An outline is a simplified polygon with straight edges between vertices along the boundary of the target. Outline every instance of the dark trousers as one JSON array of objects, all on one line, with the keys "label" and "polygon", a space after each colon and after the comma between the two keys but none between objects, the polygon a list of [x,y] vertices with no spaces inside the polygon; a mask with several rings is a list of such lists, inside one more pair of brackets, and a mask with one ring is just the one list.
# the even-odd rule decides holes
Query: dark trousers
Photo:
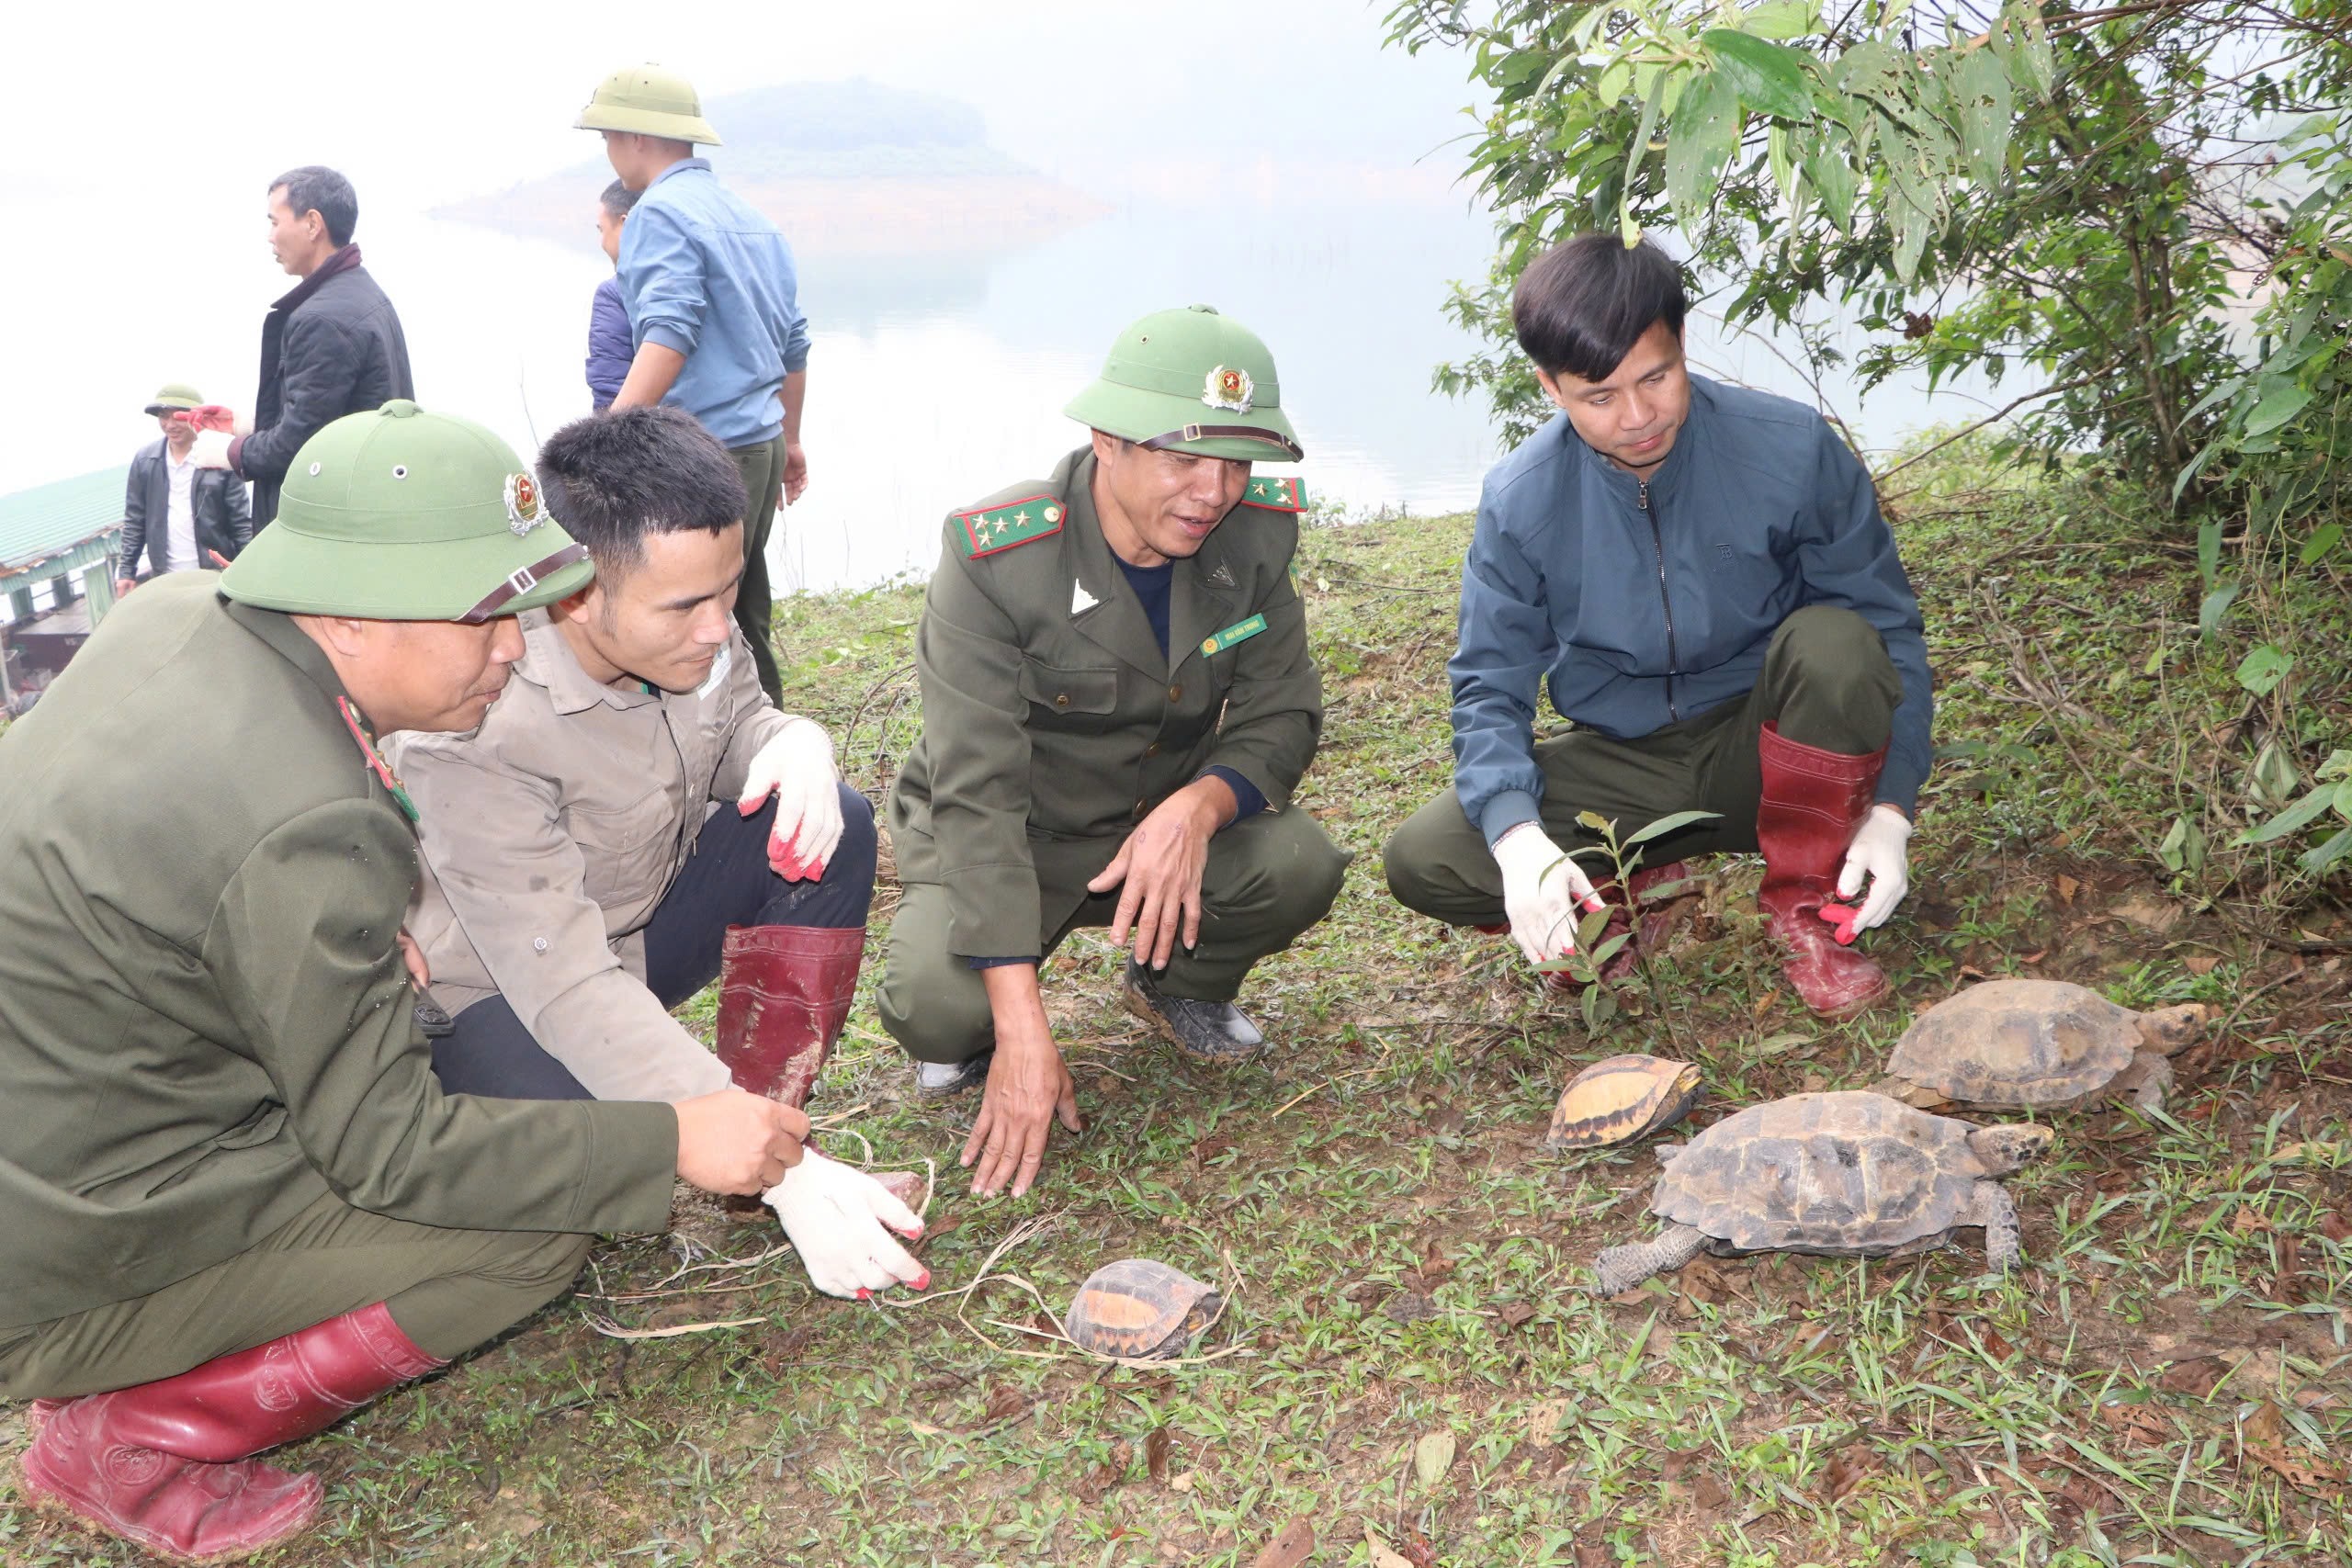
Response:
[{"label": "dark trousers", "polygon": [[730,449],[747,492],[744,538],[746,563],[733,613],[752,649],[760,684],[772,701],[781,704],[780,681],[773,647],[773,595],[766,559],[766,548],[776,515],[786,460],[785,440],[780,434],[765,442]]},{"label": "dark trousers", "polygon": [[[1658,866],[1694,853],[1754,852],[1761,777],[1757,740],[1768,720],[1789,740],[1845,755],[1869,755],[1886,744],[1902,686],[1878,631],[1857,614],[1827,605],[1795,611],[1773,634],[1758,684],[1743,699],[1638,739],[1620,740],[1583,729],[1538,743],[1533,751],[1544,782],[1539,814],[1544,831],[1565,850],[1600,842],[1599,836],[1576,821],[1585,810],[1614,822],[1620,838],[1677,811],[1707,810],[1719,815],[1641,847],[1644,864]],[[1505,920],[1501,873],[1478,828],[1470,822],[1450,788],[1410,818],[1391,838],[1385,855],[1390,891],[1408,908],[1455,924],[1492,924]],[[1588,855],[1578,863],[1598,881],[1603,870]]]},{"label": "dark trousers", "polygon": [[[775,809],[773,799],[748,818],[725,803],[706,822],[687,860],[645,930],[646,984],[666,1009],[678,1007],[718,976],[725,931],[731,925],[864,927],[877,868],[874,811],[864,795],[840,784],[843,835],[820,880],[787,883],[774,872],[765,856]],[[512,1099],[552,1100],[594,1098],[562,1065],[540,1047],[503,997],[491,997],[458,1013],[452,1034],[434,1042],[434,1070],[445,1091]]]},{"label": "dark trousers", "polygon": [[[1310,814],[1295,807],[1265,811],[1230,825],[1211,838],[1203,878],[1200,942],[1191,950],[1176,944],[1168,966],[1153,983],[1167,995],[1203,1000],[1232,1001],[1252,965],[1286,947],[1330,911],[1351,856],[1331,842]],[[993,1018],[981,974],[950,950],[951,914],[945,888],[933,884],[908,883],[892,921],[884,976],[876,992],[876,1009],[886,1028],[915,1060],[947,1064],[967,1060],[993,1045]],[[1122,840],[1031,840],[1043,902],[1039,953],[1048,956],[1075,929],[1109,926],[1116,912],[1120,889],[1092,895],[1085,885],[1112,861]]]}]

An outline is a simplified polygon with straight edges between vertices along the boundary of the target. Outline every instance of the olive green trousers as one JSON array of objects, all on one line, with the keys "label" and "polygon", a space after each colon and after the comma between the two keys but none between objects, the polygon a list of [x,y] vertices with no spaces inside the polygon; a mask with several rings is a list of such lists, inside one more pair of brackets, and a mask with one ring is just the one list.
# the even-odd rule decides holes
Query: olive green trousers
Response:
[{"label": "olive green trousers", "polygon": [[739,586],[733,615],[752,649],[760,685],[773,702],[780,703],[780,681],[773,646],[773,593],[766,557],[767,545],[776,516],[786,461],[786,442],[781,434],[764,442],[729,449],[746,488],[747,506],[744,523],[745,571]]},{"label": "olive green trousers", "polygon": [[0,1329],[0,1398],[70,1397],[156,1381],[362,1307],[387,1302],[397,1326],[429,1355],[449,1360],[496,1336],[570,1288],[594,1238],[581,1235],[449,1230],[406,1222],[358,1210],[328,1193],[250,1250],[151,1294],[96,1307],[26,1328]]},{"label": "olive green trousers", "polygon": [[[1230,1002],[1253,964],[1287,946],[1326,915],[1336,899],[1351,855],[1332,843],[1310,815],[1295,807],[1262,811],[1213,836],[1203,876],[1200,941],[1189,950],[1179,942],[1154,986],[1171,997]],[[884,976],[877,991],[877,1010],[888,1032],[918,1061],[963,1062],[991,1047],[993,1020],[981,973],[950,951],[950,899],[939,885],[908,883],[892,920]],[[1044,923],[1038,952],[1047,956],[1077,928],[1109,926],[1116,912],[1120,889],[1093,895],[1085,886],[1114,859],[1121,839],[1030,841],[1040,886]]]},{"label": "olive green trousers", "polygon": [[[1886,744],[1902,685],[1877,629],[1850,610],[1811,605],[1789,615],[1771,637],[1760,680],[1746,698],[1640,738],[1622,740],[1581,729],[1537,743],[1533,754],[1544,779],[1539,815],[1544,832],[1565,850],[1600,842],[1599,835],[1576,820],[1586,810],[1615,823],[1620,839],[1654,821],[1690,809],[1718,815],[1640,847],[1644,865],[1657,866],[1695,854],[1754,852],[1761,777],[1758,739],[1769,720],[1791,741],[1846,755],[1868,755]],[[1469,821],[1451,787],[1411,817],[1392,837],[1385,851],[1386,877],[1393,895],[1409,908],[1457,925],[1487,925],[1506,920],[1501,873],[1478,828]],[[1578,863],[1599,881],[1602,868],[1589,855]]]}]

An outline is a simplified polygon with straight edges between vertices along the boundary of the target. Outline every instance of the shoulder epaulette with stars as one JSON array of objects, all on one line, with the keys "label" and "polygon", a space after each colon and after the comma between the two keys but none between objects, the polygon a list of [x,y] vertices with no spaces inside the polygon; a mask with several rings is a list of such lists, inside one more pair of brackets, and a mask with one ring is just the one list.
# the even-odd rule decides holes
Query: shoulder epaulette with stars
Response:
[{"label": "shoulder epaulette with stars", "polygon": [[1302,482],[1295,477],[1251,477],[1244,490],[1243,503],[1267,509],[1298,513],[1304,511],[1307,503]]},{"label": "shoulder epaulette with stars", "polygon": [[953,513],[959,527],[958,546],[967,558],[979,558],[1061,532],[1067,513],[1066,504],[1060,496],[1046,492],[999,504]]}]

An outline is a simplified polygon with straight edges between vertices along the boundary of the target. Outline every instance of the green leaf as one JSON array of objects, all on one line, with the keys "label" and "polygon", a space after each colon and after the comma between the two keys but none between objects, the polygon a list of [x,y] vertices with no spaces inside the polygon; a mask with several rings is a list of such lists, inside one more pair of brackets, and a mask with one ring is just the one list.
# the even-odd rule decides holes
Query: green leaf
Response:
[{"label": "green leaf", "polygon": [[1597,1034],[1614,1016],[1618,1009],[1616,998],[1609,987],[1596,984],[1589,987],[1582,995],[1580,1009],[1588,1034]]},{"label": "green leaf", "polygon": [[2256,696],[2267,695],[2278,687],[2292,666],[2293,659],[2273,644],[2265,643],[2256,647],[2247,654],[2237,669],[2235,678],[2241,686]]},{"label": "green leaf", "polygon": [[1658,119],[1669,73],[1660,70],[1651,76],[1637,130],[1627,158],[1621,200],[1620,223],[1621,237],[1628,249],[1632,249],[1641,238],[1641,229],[1634,215],[1637,172],[1649,154],[1649,142]]},{"label": "green leaf", "polygon": [[1603,68],[1594,82],[1591,92],[1596,102],[1604,107],[1613,106],[1623,96],[1632,81],[1632,70],[1627,62],[1619,60]]},{"label": "green leaf", "polygon": [[1450,1430],[1439,1429],[1424,1435],[1416,1442],[1414,1453],[1414,1469],[1420,1485],[1425,1490],[1435,1486],[1453,1462],[1458,1441]]},{"label": "green leaf", "polygon": [[2218,629],[2228,610],[2240,592],[2239,584],[2228,581],[2206,594],[2200,604],[2199,616],[2200,636],[2210,636]]},{"label": "green leaf", "polygon": [[2331,522],[2319,528],[2304,545],[2299,555],[2299,563],[2305,566],[2313,565],[2335,547],[2344,536],[2345,529],[2343,524]]},{"label": "green leaf", "polygon": [[2243,831],[2232,841],[2241,847],[2270,843],[2300,830],[2326,813],[2335,803],[2337,786],[2323,784],[2267,822]]},{"label": "green leaf", "polygon": [[1743,106],[1760,113],[1784,119],[1807,120],[1813,117],[1814,107],[1804,67],[1805,57],[1796,51],[1732,28],[1712,28],[1701,34],[1700,41],[1714,58],[1717,73],[1730,83]]},{"label": "green leaf", "polygon": [[1659,818],[1640,829],[1622,840],[1622,847],[1629,847],[1650,841],[1699,821],[1717,818],[1721,814],[1703,810],[1685,810]]},{"label": "green leaf", "polygon": [[1988,51],[1980,50],[1960,56],[1951,72],[1951,92],[1964,156],[1974,177],[1986,185],[1998,185],[2006,173],[2006,159],[2015,107],[2008,75],[2001,62]]},{"label": "green leaf", "polygon": [[1817,12],[1813,0],[1766,0],[1740,17],[1741,29],[1759,39],[1784,39],[1806,36],[1816,30]]},{"label": "green leaf", "polygon": [[2219,520],[2209,520],[2199,525],[2197,544],[2199,570],[2201,581],[2211,588],[2218,574],[2219,555],[2223,527]]},{"label": "green leaf", "polygon": [[2249,439],[2259,436],[2285,425],[2313,400],[2312,391],[2298,386],[2287,385],[2269,391],[2264,395],[2247,418],[2243,434]]},{"label": "green leaf", "polygon": [[1722,72],[1702,72],[1686,86],[1673,116],[1667,153],[1668,200],[1677,220],[1687,229],[1695,229],[1713,202],[1716,182],[1737,145],[1741,115],[1737,94]]},{"label": "green leaf", "polygon": [[1595,833],[1600,833],[1609,829],[1612,825],[1611,821],[1594,811],[1588,809],[1579,812],[1576,819],[1577,824]]},{"label": "green leaf", "polygon": [[2195,873],[2204,863],[2207,843],[2206,837],[2199,827],[2184,817],[2176,818],[2164,840],[2159,844],[2157,853],[2167,868],[2177,873]]},{"label": "green leaf", "polygon": [[2347,827],[2298,859],[2297,864],[2307,872],[2316,874],[2330,869],[2335,863],[2352,855],[2352,827]]},{"label": "green leaf", "polygon": [[2346,780],[2338,784],[2334,796],[2334,807],[2337,814],[2348,820],[2352,820],[2352,780]]},{"label": "green leaf", "polygon": [[2222,444],[2218,440],[2207,445],[2181,471],[2177,479],[2171,499],[2177,504],[2187,486],[2221,449]]},{"label": "green leaf", "polygon": [[1844,144],[1835,136],[1824,135],[1804,160],[1804,175],[1820,195],[1823,209],[1842,234],[1852,234],[1851,217],[1857,191],[1857,178],[1845,154]]}]

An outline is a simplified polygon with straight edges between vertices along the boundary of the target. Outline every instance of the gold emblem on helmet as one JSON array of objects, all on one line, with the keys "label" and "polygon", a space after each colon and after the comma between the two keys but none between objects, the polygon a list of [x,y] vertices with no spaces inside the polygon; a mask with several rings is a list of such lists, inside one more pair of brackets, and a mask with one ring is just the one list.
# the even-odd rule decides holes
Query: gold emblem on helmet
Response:
[{"label": "gold emblem on helmet", "polygon": [[1254,389],[1250,376],[1243,369],[1218,366],[1207,373],[1202,401],[1211,408],[1243,413],[1250,412]]},{"label": "gold emblem on helmet", "polygon": [[519,537],[526,536],[532,529],[548,522],[548,518],[539,501],[534,480],[528,474],[510,473],[505,479],[504,498],[511,531]]}]

